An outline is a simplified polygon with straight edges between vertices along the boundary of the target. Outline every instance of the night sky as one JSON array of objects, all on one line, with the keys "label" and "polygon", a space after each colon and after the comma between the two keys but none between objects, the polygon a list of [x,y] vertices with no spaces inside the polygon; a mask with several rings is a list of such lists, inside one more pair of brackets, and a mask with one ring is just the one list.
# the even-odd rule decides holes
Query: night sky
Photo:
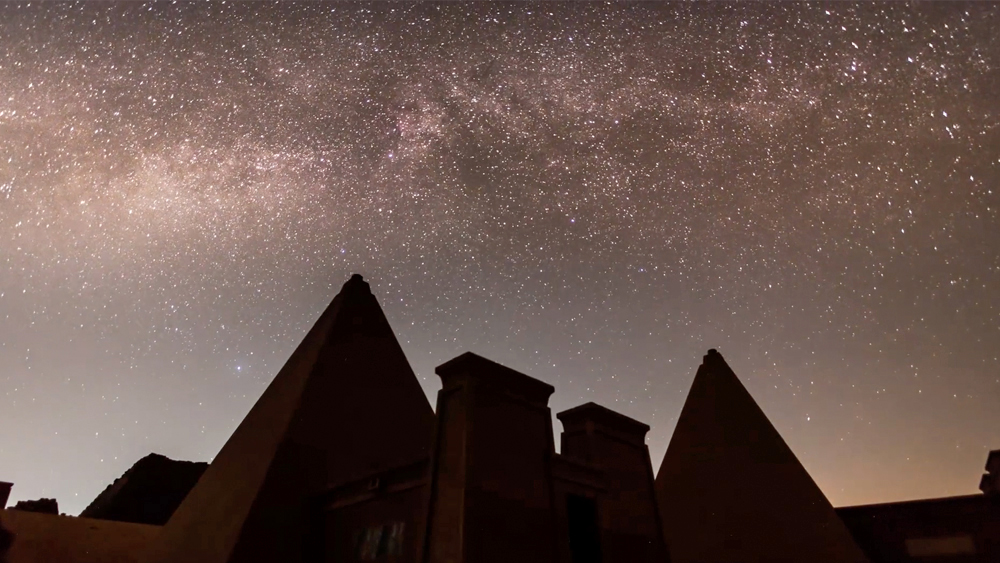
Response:
[{"label": "night sky", "polygon": [[178,459],[210,460],[352,272],[366,276],[429,396],[440,387],[433,367],[468,349],[555,385],[553,412],[592,400],[652,425],[647,442],[657,469],[702,354],[718,347],[834,505],[975,493],[988,450],[1000,444],[1000,4],[530,4],[62,4],[0,4],[0,479],[14,482],[12,500],[54,496],[73,515],[139,458],[153,451]]}]

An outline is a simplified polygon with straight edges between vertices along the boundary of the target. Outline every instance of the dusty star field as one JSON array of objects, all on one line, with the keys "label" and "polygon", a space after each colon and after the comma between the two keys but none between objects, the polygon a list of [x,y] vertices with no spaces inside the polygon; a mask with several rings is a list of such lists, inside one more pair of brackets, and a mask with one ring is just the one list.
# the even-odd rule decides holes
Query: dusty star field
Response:
[{"label": "dusty star field", "polygon": [[433,367],[468,349],[555,385],[554,412],[592,400],[651,424],[648,443],[657,468],[702,354],[713,346],[721,351],[835,505],[974,493],[989,449],[1000,448],[1000,37],[999,4],[513,4],[73,3],[0,3],[0,480],[14,481],[13,500],[56,496],[63,511],[75,514],[137,459],[150,452],[191,460],[211,459],[351,272],[368,278],[429,396],[439,387]]}]

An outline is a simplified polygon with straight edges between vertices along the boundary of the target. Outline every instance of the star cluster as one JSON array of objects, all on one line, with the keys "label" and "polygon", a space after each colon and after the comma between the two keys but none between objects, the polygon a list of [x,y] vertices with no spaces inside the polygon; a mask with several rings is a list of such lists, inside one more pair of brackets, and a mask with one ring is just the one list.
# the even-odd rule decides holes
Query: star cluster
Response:
[{"label": "star cluster", "polygon": [[0,3],[0,479],[15,482],[14,498],[57,497],[65,511],[76,512],[133,462],[151,451],[183,459],[210,460],[350,273],[366,275],[430,397],[438,386],[432,367],[468,349],[554,384],[553,411],[592,400],[648,423],[654,466],[662,455],[702,353],[718,347],[835,505],[974,492],[987,450],[1000,445],[1000,85],[1000,9],[994,4],[748,4],[68,3]]}]

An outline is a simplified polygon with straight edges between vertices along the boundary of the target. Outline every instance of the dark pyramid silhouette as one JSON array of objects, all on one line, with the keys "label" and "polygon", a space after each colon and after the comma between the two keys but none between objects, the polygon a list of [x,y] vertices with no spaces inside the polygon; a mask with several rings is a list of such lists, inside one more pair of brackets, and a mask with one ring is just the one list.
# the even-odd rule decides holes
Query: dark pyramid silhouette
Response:
[{"label": "dark pyramid silhouette", "polygon": [[433,436],[434,414],[369,286],[358,274],[353,276],[325,311],[171,517],[142,560],[147,563],[298,562],[315,556],[309,535],[314,520],[309,517],[314,496],[335,485],[426,457]]},{"label": "dark pyramid silhouette", "polygon": [[839,562],[864,562],[868,561],[817,486],[719,353],[711,349],[699,368],[657,476],[655,490],[673,563]]}]

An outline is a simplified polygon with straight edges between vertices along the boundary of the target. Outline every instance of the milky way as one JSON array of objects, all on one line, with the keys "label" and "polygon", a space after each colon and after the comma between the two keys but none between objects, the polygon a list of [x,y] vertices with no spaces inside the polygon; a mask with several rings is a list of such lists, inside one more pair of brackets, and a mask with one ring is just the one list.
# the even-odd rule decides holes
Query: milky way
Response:
[{"label": "milky way", "polygon": [[720,349],[835,505],[975,492],[987,451],[1000,445],[1000,8],[995,4],[476,4],[43,4],[0,4],[0,480],[14,481],[13,499],[56,496],[63,510],[74,514],[137,459],[152,451],[182,459],[207,460],[213,456],[347,277],[354,272],[367,276],[429,396],[439,388],[433,367],[468,349],[556,385],[553,411],[593,400],[650,424],[649,449],[658,465],[701,356],[710,346]]}]

